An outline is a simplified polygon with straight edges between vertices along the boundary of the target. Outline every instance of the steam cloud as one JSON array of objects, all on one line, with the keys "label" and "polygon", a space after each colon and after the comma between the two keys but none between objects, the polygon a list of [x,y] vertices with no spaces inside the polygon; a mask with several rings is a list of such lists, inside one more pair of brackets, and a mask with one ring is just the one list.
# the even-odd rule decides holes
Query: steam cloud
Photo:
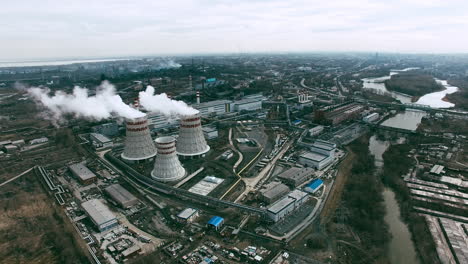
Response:
[{"label": "steam cloud", "polygon": [[34,87],[27,89],[28,94],[36,100],[41,103],[49,110],[54,120],[61,120],[64,114],[73,114],[75,117],[96,120],[100,120],[109,118],[113,116],[123,117],[131,119],[144,116],[144,113],[137,110],[124,103],[119,95],[116,94],[115,87],[105,80],[96,90],[96,95],[89,96],[88,89],[75,86],[72,94],[68,94],[62,91],[58,91],[51,97],[49,88],[44,88]]},{"label": "steam cloud", "polygon": [[141,106],[148,111],[154,112],[161,113],[166,116],[177,115],[193,115],[198,113],[199,111],[193,108],[188,106],[185,102],[170,99],[165,93],[155,95],[155,88],[151,86],[147,86],[146,90],[139,93],[139,98]]}]

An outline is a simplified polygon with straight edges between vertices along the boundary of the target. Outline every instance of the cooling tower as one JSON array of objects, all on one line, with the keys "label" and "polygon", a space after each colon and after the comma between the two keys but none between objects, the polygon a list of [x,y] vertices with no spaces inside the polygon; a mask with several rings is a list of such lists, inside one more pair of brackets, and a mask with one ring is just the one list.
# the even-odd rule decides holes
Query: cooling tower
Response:
[{"label": "cooling tower", "polygon": [[203,154],[209,151],[210,149],[205,140],[201,125],[201,119],[199,114],[195,114],[181,117],[180,123],[180,127],[179,136],[177,140],[177,154],[183,156],[198,156]]},{"label": "cooling tower", "polygon": [[137,118],[135,119],[127,120],[126,125],[126,137],[123,154],[120,156],[124,159],[128,161],[136,161],[148,159],[154,157],[156,154],[156,149],[153,140],[152,140],[148,126],[148,123],[146,115],[143,117]]},{"label": "cooling tower", "polygon": [[157,149],[158,154],[155,159],[154,169],[151,173],[152,178],[159,181],[165,182],[176,181],[182,179],[186,175],[186,171],[182,166],[177,156],[176,151],[175,142],[175,138],[170,136],[160,137],[156,139],[156,143]]}]

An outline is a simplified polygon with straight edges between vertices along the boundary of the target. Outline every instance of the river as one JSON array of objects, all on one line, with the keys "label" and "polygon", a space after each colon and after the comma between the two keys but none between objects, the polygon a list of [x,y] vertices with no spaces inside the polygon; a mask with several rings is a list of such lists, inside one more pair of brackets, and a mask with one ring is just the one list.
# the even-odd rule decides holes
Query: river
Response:
[{"label": "river", "polygon": [[[395,193],[390,188],[384,188],[383,195],[386,208],[386,213],[384,219],[389,228],[391,239],[388,248],[388,255],[391,264],[417,264],[419,262],[413,241],[411,239],[411,234],[406,224],[401,220],[400,213],[400,209],[395,197]],[[384,125],[407,129],[414,130],[416,129],[422,118],[426,113],[422,111],[405,111],[387,120],[383,123]],[[384,164],[382,156],[384,153],[392,143],[396,144],[403,143],[402,139],[398,140],[398,142],[390,142],[386,140],[380,140],[374,135],[370,138],[369,145],[369,150],[375,158],[375,164],[377,168],[377,174],[381,171]]]},{"label": "river", "polygon": [[111,59],[84,59],[78,60],[80,59],[72,60],[45,60],[39,61],[41,60],[35,61],[20,61],[4,62],[0,62],[0,68],[3,67],[24,67],[45,66],[51,66],[68,65],[78,63],[86,63],[107,62],[113,61],[130,60],[128,59],[120,59],[122,58],[117,59],[113,59],[109,58]]},{"label": "river", "polygon": [[[364,89],[370,89],[380,94],[388,95],[398,100],[402,103],[412,103],[412,96],[401,93],[396,92],[387,90],[384,81],[390,79],[392,75],[402,72],[417,69],[419,68],[408,68],[401,70],[391,70],[389,75],[375,78],[366,78],[362,79]],[[432,93],[427,94],[419,98],[416,102],[418,104],[422,104],[427,105],[434,108],[449,108],[454,106],[454,104],[449,102],[444,101],[443,99],[447,94],[451,94],[458,91],[458,87],[452,86],[448,84],[446,80],[442,80],[434,79],[445,88],[444,90]]]}]

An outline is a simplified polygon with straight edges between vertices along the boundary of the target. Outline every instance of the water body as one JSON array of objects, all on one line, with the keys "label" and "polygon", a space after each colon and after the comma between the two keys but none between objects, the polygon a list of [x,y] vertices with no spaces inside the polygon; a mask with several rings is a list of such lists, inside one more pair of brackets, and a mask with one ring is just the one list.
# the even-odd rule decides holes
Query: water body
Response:
[{"label": "water body", "polygon": [[455,104],[441,100],[448,94],[452,94],[458,91],[458,87],[453,86],[449,85],[447,81],[445,80],[440,80],[436,79],[436,81],[440,84],[445,87],[445,90],[437,92],[427,94],[419,98],[419,100],[415,103],[429,105],[432,107],[437,108],[448,108],[453,107],[456,105]]},{"label": "water body", "polygon": [[396,114],[395,116],[388,119],[384,121],[381,125],[386,126],[405,129],[415,131],[421,122],[422,118],[428,114],[424,111],[419,110],[407,109],[407,110],[401,113]]},{"label": "water body", "polygon": [[[386,208],[386,212],[384,220],[389,227],[389,231],[391,235],[391,239],[388,248],[388,254],[391,264],[418,264],[419,262],[413,241],[411,239],[411,234],[406,224],[401,220],[400,209],[395,197],[395,193],[390,188],[384,188],[383,195]],[[422,111],[405,111],[385,121],[386,125],[401,128],[412,130],[416,129],[422,118],[426,113]],[[369,150],[375,158],[375,164],[377,168],[377,172],[380,172],[384,164],[382,156],[391,144],[391,142],[384,140],[385,141],[379,140],[375,135],[370,138],[369,145]],[[397,144],[404,142],[400,141]]]},{"label": "water body", "polygon": [[[419,68],[408,68],[401,70],[391,70],[389,75],[381,77],[373,78],[366,78],[362,79],[364,89],[371,89],[380,93],[389,95],[398,100],[402,103],[411,103],[412,96],[407,95],[402,93],[395,92],[387,90],[384,81],[390,79],[392,75],[411,70],[417,69]],[[440,84],[446,88],[442,91],[427,94],[419,98],[419,100],[415,103],[427,105],[434,108],[449,108],[456,106],[452,103],[441,100],[448,94],[458,91],[458,87],[452,86],[448,84],[446,80],[442,80],[434,79]]]},{"label": "water body", "polygon": [[112,61],[129,60],[127,59],[84,59],[82,60],[62,60],[40,61],[36,61],[4,62],[0,62],[0,67],[24,67],[45,66],[49,66],[68,65],[78,63],[88,63],[105,62]]}]

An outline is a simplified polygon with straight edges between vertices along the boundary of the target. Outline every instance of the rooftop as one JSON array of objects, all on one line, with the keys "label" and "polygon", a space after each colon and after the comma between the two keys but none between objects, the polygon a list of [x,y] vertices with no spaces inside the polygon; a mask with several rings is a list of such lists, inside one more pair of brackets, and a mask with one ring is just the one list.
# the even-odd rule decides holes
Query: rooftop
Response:
[{"label": "rooftop", "polygon": [[285,208],[286,207],[295,202],[295,199],[291,198],[286,196],[286,197],[283,198],[272,204],[268,209],[268,211],[275,214],[279,212]]},{"label": "rooftop", "polygon": [[197,212],[199,210],[192,208],[187,208],[185,209],[178,214],[177,217],[184,219],[187,219]]},{"label": "rooftop", "polygon": [[307,193],[297,189],[295,189],[295,190],[288,194],[288,197],[295,199],[297,202],[297,200],[301,200],[305,197],[309,195]]},{"label": "rooftop", "polygon": [[310,175],[314,173],[314,169],[310,168],[301,168],[293,167],[281,173],[276,177],[280,178],[285,179],[299,180]]},{"label": "rooftop", "polygon": [[107,206],[103,204],[100,200],[96,199],[92,199],[82,203],[81,205],[83,208],[87,213],[93,220],[97,225],[101,225],[111,221],[116,220],[116,218],[114,214],[109,210]]},{"label": "rooftop", "polygon": [[114,184],[109,186],[104,189],[111,197],[121,203],[124,203],[137,200],[137,198],[132,194],[122,187],[122,186],[118,184]]},{"label": "rooftop", "polygon": [[303,158],[310,160],[319,162],[327,158],[327,156],[318,153],[312,152],[305,152],[301,154],[300,157]]},{"label": "rooftop", "polygon": [[82,163],[77,163],[69,166],[70,170],[82,180],[87,180],[96,177],[96,175],[91,171]]},{"label": "rooftop", "polygon": [[209,225],[213,225],[213,226],[217,227],[225,220],[221,217],[217,216],[213,216],[208,222]]},{"label": "rooftop", "polygon": [[211,101],[200,103],[201,104],[196,104],[190,105],[193,107],[197,109],[211,107],[218,105],[222,105],[230,103],[232,103],[232,101],[228,100],[213,100],[215,101]]},{"label": "rooftop", "polygon": [[320,179],[315,179],[308,184],[305,186],[311,188],[313,190],[314,190],[320,187],[323,183],[324,182]]},{"label": "rooftop", "polygon": [[104,143],[111,142],[111,140],[105,136],[101,134],[97,133],[91,133],[92,137],[93,137],[101,143]]}]

